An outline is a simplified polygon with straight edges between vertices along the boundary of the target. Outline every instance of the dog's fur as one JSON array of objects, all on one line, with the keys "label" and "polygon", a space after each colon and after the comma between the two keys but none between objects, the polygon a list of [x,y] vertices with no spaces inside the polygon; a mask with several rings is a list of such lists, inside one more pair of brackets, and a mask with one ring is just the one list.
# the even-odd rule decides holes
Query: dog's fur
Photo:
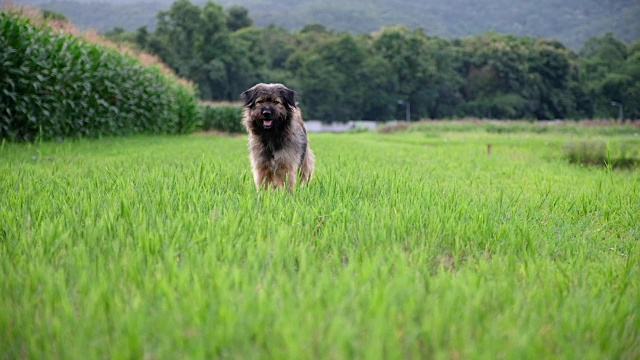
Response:
[{"label": "dog's fur", "polygon": [[301,185],[310,181],[314,171],[315,157],[309,146],[308,138],[300,110],[297,106],[294,91],[281,84],[268,84],[260,83],[242,93],[244,101],[243,124],[249,134],[249,149],[251,163],[255,184],[258,189],[281,188],[286,186],[289,190],[293,190],[299,175]]}]

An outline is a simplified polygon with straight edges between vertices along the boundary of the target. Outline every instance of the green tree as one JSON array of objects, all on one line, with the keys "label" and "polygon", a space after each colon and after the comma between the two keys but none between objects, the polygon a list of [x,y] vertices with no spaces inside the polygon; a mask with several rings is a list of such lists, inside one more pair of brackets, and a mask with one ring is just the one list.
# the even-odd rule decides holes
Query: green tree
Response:
[{"label": "green tree", "polygon": [[[219,4],[212,1],[205,2],[201,7],[187,0],[177,0],[168,11],[159,13],[157,29],[146,46],[168,63],[179,75],[187,77],[196,83],[203,99],[236,100],[239,93],[261,78],[265,64],[269,61],[258,40],[261,32],[249,27],[250,22],[246,9],[239,7],[231,7],[228,14]],[[232,32],[228,26],[237,31]],[[141,39],[143,33],[139,32]]]},{"label": "green tree", "polygon": [[296,74],[299,84],[297,88],[301,96],[302,107],[307,117],[324,120],[347,120],[342,113],[342,109],[339,105],[344,94],[340,86],[345,80],[342,74],[336,71],[335,67],[328,63],[317,54],[311,53],[304,57]]},{"label": "green tree", "polygon": [[335,116],[339,119],[349,120],[362,118],[362,113],[363,103],[368,91],[365,87],[364,78],[363,64],[366,58],[366,50],[362,43],[357,41],[351,34],[343,33],[331,39],[318,48],[317,52],[324,62],[330,65],[333,69],[336,85],[341,91],[341,96],[335,107]]},{"label": "green tree", "polygon": [[464,115],[493,118],[516,118],[526,116],[531,116],[527,108],[526,93],[524,87],[528,80],[527,57],[527,49],[513,36],[489,32],[480,36],[468,38],[462,41],[461,47],[463,62],[461,68],[461,73],[465,79],[465,83],[462,93],[466,102],[463,106]]},{"label": "green tree", "polygon": [[581,95],[577,76],[576,59],[572,52],[556,41],[490,33],[466,39],[461,42],[462,60],[461,74],[465,77],[465,84],[462,93],[466,103],[461,107],[466,115],[504,119],[513,118],[555,119],[572,116],[577,113],[576,98]]},{"label": "green tree", "polygon": [[227,18],[222,6],[211,1],[207,1],[204,5],[201,11],[202,16],[201,37],[196,49],[201,59],[200,67],[197,71],[197,77],[194,78],[199,86],[202,94],[202,97],[206,99],[216,99],[227,100],[231,99],[231,94],[229,90],[229,83],[233,80],[230,76],[229,72],[229,68],[233,61],[234,45],[230,38],[230,34],[227,25]]},{"label": "green tree", "polygon": [[229,30],[233,32],[243,28],[251,27],[253,23],[249,15],[249,13],[247,9],[239,5],[235,5],[230,7],[227,11],[228,16],[227,19],[227,26]]},{"label": "green tree", "polygon": [[365,90],[361,105],[362,118],[369,120],[389,120],[397,118],[398,113],[397,102],[400,98],[398,90],[398,79],[390,63],[382,57],[372,53],[370,49],[362,65],[361,87]]},{"label": "green tree", "polygon": [[431,89],[432,93],[429,94],[428,113],[425,115],[431,118],[444,118],[456,116],[460,114],[459,108],[463,100],[462,93],[462,89],[464,85],[464,80],[459,71],[462,63],[459,48],[447,40],[435,37],[427,39],[425,53],[435,61],[436,71],[431,82]]},{"label": "green tree", "polygon": [[135,38],[135,34],[127,31],[121,27],[116,27],[106,32],[102,35],[108,39],[115,42],[124,43],[135,44],[136,40]]},{"label": "green tree", "polygon": [[570,51],[557,41],[539,39],[531,43],[527,41],[530,45],[529,52],[529,81],[526,85],[526,97],[529,102],[529,107],[537,119],[560,119],[568,117],[576,113],[576,91],[574,84],[577,80],[577,70],[574,57]]},{"label": "green tree", "polygon": [[392,113],[397,99],[397,83],[391,67],[387,61],[370,51],[371,39],[365,36],[357,37],[347,33],[333,34],[318,26],[308,26],[298,36],[300,50],[291,55],[287,64],[291,70],[301,93],[302,104],[307,115],[323,120],[376,119],[388,119]]},{"label": "green tree", "polygon": [[[339,74],[335,71],[335,67],[328,63],[318,54],[317,49],[333,38],[334,34],[326,30],[322,25],[306,25],[302,30],[294,35],[292,49],[284,64],[284,69],[292,75],[292,81],[288,85],[298,91],[299,99],[306,116],[312,118],[326,120],[332,120],[336,119],[334,107],[338,102],[341,95],[341,91],[338,85],[342,81]],[[283,43],[281,38],[275,43]]]},{"label": "green tree", "polygon": [[257,40],[264,50],[266,59],[269,63],[265,64],[264,77],[265,81],[283,83],[293,87],[297,87],[297,82],[290,69],[287,65],[288,60],[297,49],[296,38],[290,33],[282,28],[272,25],[265,28],[261,28],[260,34]]},{"label": "green tree", "polygon": [[628,78],[626,86],[623,93],[623,101],[625,116],[628,119],[636,119],[640,118],[640,41],[636,41],[628,47],[628,55],[626,60],[621,69],[622,73]]},{"label": "green tree", "polygon": [[188,0],[176,0],[168,11],[163,11],[158,14],[158,23],[156,34],[166,46],[166,47],[171,54],[170,58],[171,62],[169,65],[173,67],[179,75],[194,79],[198,71],[201,66],[202,60],[198,50],[202,41],[202,29],[205,24],[200,8]]},{"label": "green tree", "polygon": [[580,80],[585,88],[593,106],[590,115],[597,117],[617,117],[617,108],[611,105],[620,104],[625,107],[630,103],[634,102],[634,98],[629,98],[629,95],[633,95],[633,91],[629,94],[629,89],[634,87],[634,60],[628,61],[627,46],[615,38],[610,32],[600,37],[595,37],[588,40],[580,52]]},{"label": "green tree", "polygon": [[146,49],[148,46],[150,35],[147,26],[143,26],[143,27],[138,28],[135,33],[134,39],[135,43],[138,47],[142,49]]},{"label": "green tree", "polygon": [[428,37],[420,30],[410,31],[402,26],[392,28],[386,28],[373,36],[372,49],[374,54],[379,56],[388,62],[397,81],[397,90],[398,100],[409,101],[412,111],[412,119],[430,114],[430,108],[434,106],[438,93],[435,81],[438,69],[435,59],[429,52],[428,45]]},{"label": "green tree", "polygon": [[491,32],[467,38],[450,40],[428,36],[421,30],[409,30],[403,27],[384,28],[370,35],[339,33],[318,24],[309,24],[293,34],[276,26],[253,28],[247,9],[234,5],[225,11],[222,6],[210,0],[199,6],[187,0],[178,0],[166,11],[158,13],[158,28],[152,34],[144,27],[132,35],[116,28],[110,33],[114,39],[131,41],[159,56],[180,75],[191,79],[198,87],[203,99],[236,100],[239,93],[257,82],[282,82],[299,92],[301,104],[308,117],[330,120],[404,118],[404,109],[397,105],[399,100],[410,102],[412,119],[470,116],[498,118],[547,119],[588,116],[609,117],[617,115],[612,102],[623,104],[627,116],[640,116],[640,57],[637,43],[629,47],[609,34],[590,39],[577,56],[556,40],[513,36]]},{"label": "green tree", "polygon": [[231,34],[230,41],[233,45],[224,58],[226,63],[228,78],[228,93],[225,98],[232,100],[236,100],[241,93],[248,88],[259,82],[275,82],[267,76],[267,68],[270,61],[267,50],[264,44],[261,40],[263,31],[252,27],[247,27],[239,30]]}]

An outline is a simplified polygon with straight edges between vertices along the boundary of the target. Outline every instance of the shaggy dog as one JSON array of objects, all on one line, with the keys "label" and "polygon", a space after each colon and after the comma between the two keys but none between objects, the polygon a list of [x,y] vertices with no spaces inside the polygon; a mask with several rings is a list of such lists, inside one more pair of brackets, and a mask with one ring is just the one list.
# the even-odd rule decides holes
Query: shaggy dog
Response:
[{"label": "shaggy dog", "polygon": [[281,84],[266,84],[260,83],[242,93],[244,101],[243,124],[249,134],[249,149],[251,163],[255,184],[258,189],[281,188],[286,186],[289,190],[293,191],[297,178],[303,184],[310,181],[314,170],[315,158],[308,144],[308,139],[301,113],[296,104],[294,91]]}]

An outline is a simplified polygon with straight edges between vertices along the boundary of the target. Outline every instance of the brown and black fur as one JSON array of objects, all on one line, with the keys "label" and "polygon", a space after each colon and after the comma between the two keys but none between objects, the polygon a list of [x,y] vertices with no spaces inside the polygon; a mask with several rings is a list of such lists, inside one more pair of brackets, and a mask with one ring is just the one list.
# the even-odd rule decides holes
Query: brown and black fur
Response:
[{"label": "brown and black fur", "polygon": [[309,182],[314,171],[315,157],[309,146],[308,138],[300,110],[296,105],[295,92],[281,84],[266,84],[260,83],[242,93],[244,100],[243,124],[249,134],[249,149],[251,163],[255,184],[258,189],[281,188],[286,186],[289,190],[293,190],[297,180],[302,184]]}]

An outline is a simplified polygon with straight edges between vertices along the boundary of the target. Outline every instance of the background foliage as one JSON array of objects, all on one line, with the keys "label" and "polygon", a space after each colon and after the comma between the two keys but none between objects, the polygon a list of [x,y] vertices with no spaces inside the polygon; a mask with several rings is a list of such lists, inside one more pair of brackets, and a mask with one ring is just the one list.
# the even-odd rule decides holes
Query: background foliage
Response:
[{"label": "background foliage", "polygon": [[302,108],[308,118],[337,121],[355,119],[384,120],[404,117],[405,105],[409,102],[412,118],[451,118],[468,116],[503,119],[541,119],[618,117],[618,104],[622,104],[625,118],[640,118],[640,42],[627,45],[609,33],[589,39],[578,53],[572,51],[556,40],[491,33],[451,40],[427,35],[423,30],[411,30],[405,27],[387,27],[366,36],[334,31],[314,23],[294,32],[273,26],[262,28],[254,27],[247,11],[237,7],[226,9],[209,0],[202,7],[187,0],[177,0],[169,10],[158,13],[158,29],[151,31],[144,27],[131,34],[121,29],[109,33],[113,39],[133,42],[138,46],[158,55],[180,75],[194,80],[204,99],[235,101],[243,90],[258,82],[283,82],[298,91]]},{"label": "background foliage", "polygon": [[[588,38],[610,31],[625,42],[630,43],[640,38],[640,28],[636,24],[640,14],[640,2],[633,0],[618,0],[612,1],[584,0],[580,1],[546,0],[536,1],[518,0],[351,0],[347,2],[340,0],[300,0],[294,1],[272,0],[218,0],[224,6],[240,5],[249,9],[256,25],[264,27],[274,24],[290,31],[299,30],[308,24],[318,23],[333,29],[355,33],[370,33],[382,27],[402,24],[412,29],[423,28],[426,33],[447,38],[452,38],[479,34],[489,30],[521,36],[538,36],[558,39],[576,52]],[[13,0],[18,3],[35,4],[49,9],[67,14],[73,22],[84,28],[90,27],[105,31],[115,27],[121,27],[131,31],[145,25],[155,29],[157,22],[155,14],[170,7],[172,0],[113,0],[109,1],[85,0]],[[202,4],[206,0],[195,0],[194,3]]]},{"label": "background foliage", "polygon": [[209,130],[217,130],[230,133],[240,133],[245,131],[240,120],[242,115],[242,106],[238,104],[225,103],[221,104],[211,103],[204,103],[199,107],[201,116],[201,129],[206,131]]},{"label": "background foliage", "polygon": [[143,26],[132,32],[117,27],[105,33],[109,38],[157,55],[179,75],[194,81],[203,100],[237,101],[240,93],[257,82],[281,82],[296,90],[306,118],[339,121],[356,119],[381,120],[404,118],[408,104],[412,119],[473,117],[503,119],[539,119],[640,117],[640,42],[626,44],[610,33],[589,39],[579,51],[573,51],[557,40],[486,32],[480,35],[453,39],[427,35],[425,31],[400,26],[382,28],[368,35],[339,32],[318,24],[310,24],[293,32],[277,26],[255,27],[247,9],[240,6],[225,7],[209,0],[202,5],[186,0],[177,0],[168,10],[157,13],[157,28],[151,29]]}]

